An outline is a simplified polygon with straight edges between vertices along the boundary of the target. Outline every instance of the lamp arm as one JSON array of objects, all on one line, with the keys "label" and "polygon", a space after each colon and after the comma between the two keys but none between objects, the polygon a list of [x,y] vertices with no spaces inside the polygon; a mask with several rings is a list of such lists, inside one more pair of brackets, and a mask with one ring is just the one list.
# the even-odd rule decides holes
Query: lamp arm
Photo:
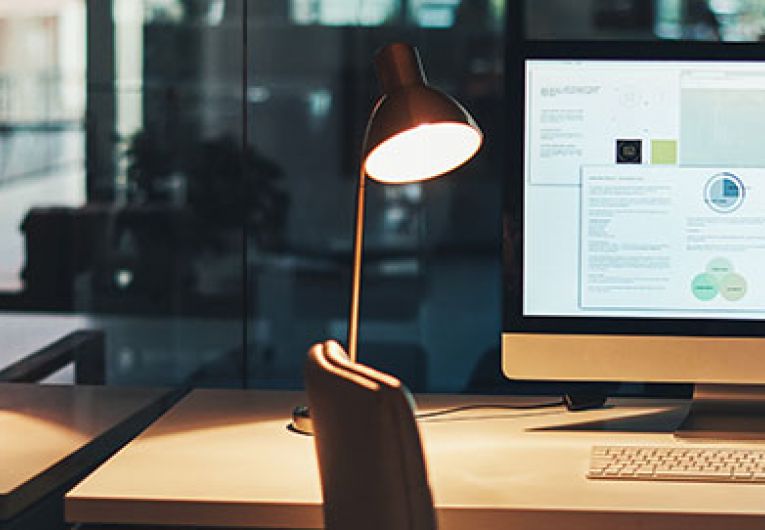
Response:
[{"label": "lamp arm", "polygon": [[365,216],[365,189],[366,175],[362,164],[359,174],[357,193],[356,211],[353,252],[351,296],[350,305],[350,312],[348,326],[348,353],[351,363],[357,362],[358,333],[359,329],[360,300],[364,228]]}]

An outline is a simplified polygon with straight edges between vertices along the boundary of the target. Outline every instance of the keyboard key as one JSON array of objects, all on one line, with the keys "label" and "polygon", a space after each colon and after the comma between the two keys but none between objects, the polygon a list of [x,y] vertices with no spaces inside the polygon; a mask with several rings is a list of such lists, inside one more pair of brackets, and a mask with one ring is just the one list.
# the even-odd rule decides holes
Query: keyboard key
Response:
[{"label": "keyboard key", "polygon": [[686,470],[657,470],[655,476],[658,478],[668,478],[687,479],[700,478],[702,479],[706,477],[715,478],[729,478],[731,474],[724,472],[709,473]]}]

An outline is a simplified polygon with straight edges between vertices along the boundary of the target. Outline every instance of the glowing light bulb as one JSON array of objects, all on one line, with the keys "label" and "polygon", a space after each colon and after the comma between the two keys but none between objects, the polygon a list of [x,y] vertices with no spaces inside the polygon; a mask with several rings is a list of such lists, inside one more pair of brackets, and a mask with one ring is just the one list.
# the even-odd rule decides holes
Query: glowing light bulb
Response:
[{"label": "glowing light bulb", "polygon": [[371,151],[365,161],[365,171],[369,177],[384,183],[409,183],[425,180],[439,176],[456,168],[468,161],[480,148],[483,138],[480,132],[467,124],[451,122],[423,124],[392,136]]}]

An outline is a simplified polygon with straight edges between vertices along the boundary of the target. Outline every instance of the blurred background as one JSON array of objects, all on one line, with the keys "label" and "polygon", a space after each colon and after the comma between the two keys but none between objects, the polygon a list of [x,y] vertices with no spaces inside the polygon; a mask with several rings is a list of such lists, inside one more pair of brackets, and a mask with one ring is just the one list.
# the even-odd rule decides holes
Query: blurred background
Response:
[{"label": "blurred background", "polygon": [[500,222],[506,137],[504,67],[506,28],[522,28],[530,39],[687,40],[759,41],[765,31],[765,0],[526,0],[524,20],[512,20],[512,0],[24,0],[0,0],[0,309],[3,313],[66,319],[106,331],[108,384],[300,388],[304,354],[313,341],[345,337],[358,154],[367,117],[378,93],[371,60],[376,48],[399,39],[418,46],[431,83],[454,95],[476,116],[487,141],[476,160],[448,177],[417,186],[369,185],[360,361],[400,376],[414,391],[483,392],[504,391],[499,366],[501,303]]}]

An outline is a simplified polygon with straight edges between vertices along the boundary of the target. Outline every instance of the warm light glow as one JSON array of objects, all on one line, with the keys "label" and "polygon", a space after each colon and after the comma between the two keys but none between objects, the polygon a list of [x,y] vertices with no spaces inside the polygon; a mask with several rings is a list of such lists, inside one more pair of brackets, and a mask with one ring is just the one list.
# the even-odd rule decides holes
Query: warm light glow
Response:
[{"label": "warm light glow", "polygon": [[387,183],[410,183],[436,177],[455,169],[470,159],[478,150],[482,142],[482,134],[468,124],[446,122],[446,123],[424,124],[395,135],[379,145],[368,154],[364,166],[367,175],[376,180]]},{"label": "warm light glow", "polygon": [[[29,411],[0,410],[0,454],[4,455],[0,477],[0,493],[4,495],[28,481],[30,477],[36,475],[85,445],[91,440],[89,435],[65,424],[67,414],[61,414],[61,422],[44,417],[34,416],[35,404],[31,403]],[[42,416],[49,411],[40,411]]]}]

